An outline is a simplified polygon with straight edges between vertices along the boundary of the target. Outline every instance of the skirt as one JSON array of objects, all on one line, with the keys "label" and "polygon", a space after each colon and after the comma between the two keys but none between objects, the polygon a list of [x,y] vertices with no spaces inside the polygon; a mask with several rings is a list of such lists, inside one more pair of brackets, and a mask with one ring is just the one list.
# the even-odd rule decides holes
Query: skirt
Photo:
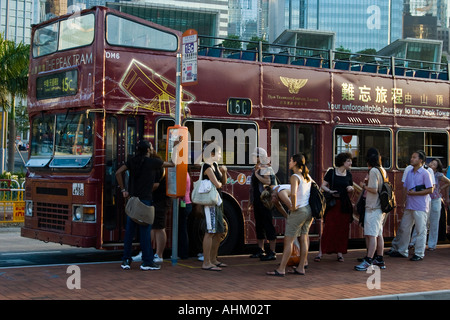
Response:
[{"label": "skirt", "polygon": [[336,204],[331,208],[326,213],[324,221],[324,225],[322,235],[320,243],[322,254],[342,253],[347,253],[349,235],[350,221],[351,215],[346,213],[341,213],[341,203],[340,199],[336,199]]}]

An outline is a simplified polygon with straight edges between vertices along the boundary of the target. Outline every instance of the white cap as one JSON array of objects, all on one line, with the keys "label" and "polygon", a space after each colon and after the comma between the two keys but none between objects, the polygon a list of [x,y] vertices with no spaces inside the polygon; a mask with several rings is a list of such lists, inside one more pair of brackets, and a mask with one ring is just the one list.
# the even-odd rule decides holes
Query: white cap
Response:
[{"label": "white cap", "polygon": [[257,147],[252,154],[253,156],[266,157],[267,157],[267,153],[266,150],[260,147]]}]

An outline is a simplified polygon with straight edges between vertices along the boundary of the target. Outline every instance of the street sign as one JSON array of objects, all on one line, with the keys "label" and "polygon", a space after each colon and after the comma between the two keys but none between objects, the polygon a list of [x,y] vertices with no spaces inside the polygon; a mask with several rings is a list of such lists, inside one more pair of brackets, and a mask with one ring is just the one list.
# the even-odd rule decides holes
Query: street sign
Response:
[{"label": "street sign", "polygon": [[197,84],[198,80],[197,67],[198,41],[198,35],[197,31],[193,29],[189,29],[183,33],[182,38],[182,67],[181,74],[182,72],[181,83],[183,86],[188,85],[192,85]]}]

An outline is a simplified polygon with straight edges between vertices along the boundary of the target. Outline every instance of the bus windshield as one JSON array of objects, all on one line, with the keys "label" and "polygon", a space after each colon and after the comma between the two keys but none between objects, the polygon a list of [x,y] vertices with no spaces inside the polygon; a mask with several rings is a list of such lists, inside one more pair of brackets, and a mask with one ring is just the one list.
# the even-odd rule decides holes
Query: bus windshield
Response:
[{"label": "bus windshield", "polygon": [[50,163],[48,167],[59,168],[82,168],[86,166],[91,159],[93,152],[93,131],[94,115],[83,113],[64,113],[64,114],[37,116],[32,120],[31,147],[31,157],[27,165],[29,167],[43,167]]},{"label": "bus windshield", "polygon": [[66,20],[58,21],[40,28],[35,31],[33,38],[33,57],[37,57],[53,53],[57,51],[80,47],[91,44],[94,38],[94,34],[95,18],[93,13],[81,16],[77,15],[73,15]]}]

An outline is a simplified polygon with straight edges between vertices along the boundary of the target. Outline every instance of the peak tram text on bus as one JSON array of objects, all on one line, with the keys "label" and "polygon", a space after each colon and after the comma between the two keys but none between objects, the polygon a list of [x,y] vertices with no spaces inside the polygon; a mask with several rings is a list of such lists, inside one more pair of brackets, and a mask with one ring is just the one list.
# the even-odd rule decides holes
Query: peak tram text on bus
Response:
[{"label": "peak tram text on bus", "polygon": [[[413,151],[423,149],[429,157],[439,157],[445,168],[449,166],[449,141],[450,119],[448,67],[444,65],[373,56],[371,60],[350,54],[343,60],[334,59],[334,52],[298,47],[253,44],[254,49],[229,49],[219,45],[222,39],[200,36],[198,63],[198,85],[183,88],[182,95],[182,125],[189,127],[189,169],[194,182],[197,178],[203,140],[217,138],[211,132],[222,134],[224,164],[228,166],[228,183],[224,188],[224,207],[227,232],[221,246],[221,253],[235,252],[245,244],[256,243],[253,209],[248,209],[250,181],[253,166],[251,155],[255,146],[267,147],[281,183],[289,182],[288,158],[297,151],[305,154],[312,177],[320,184],[327,169],[333,165],[335,154],[346,151],[353,155],[352,177],[356,183],[363,180],[367,172],[365,153],[371,146],[379,149],[390,180],[394,184],[399,205],[386,221],[385,236],[393,237],[403,212],[402,201],[404,197],[401,177]],[[29,80],[28,109],[31,127],[31,141],[26,184],[26,217],[21,236],[83,247],[107,248],[120,246],[124,236],[124,202],[115,179],[115,172],[135,151],[136,142],[140,139],[150,139],[160,156],[165,156],[167,127],[174,125],[176,86],[176,55],[179,50],[181,33],[123,13],[102,7],[95,7],[76,14],[58,17],[33,27]],[[201,211],[195,208],[188,223],[192,253],[198,253],[202,234]],[[285,219],[274,210],[273,222],[280,237],[284,234]],[[363,238],[361,229],[354,220],[350,234],[350,238]],[[321,228],[321,221],[315,221],[311,229],[311,237],[317,237]],[[170,207],[167,230],[171,231]]]}]

